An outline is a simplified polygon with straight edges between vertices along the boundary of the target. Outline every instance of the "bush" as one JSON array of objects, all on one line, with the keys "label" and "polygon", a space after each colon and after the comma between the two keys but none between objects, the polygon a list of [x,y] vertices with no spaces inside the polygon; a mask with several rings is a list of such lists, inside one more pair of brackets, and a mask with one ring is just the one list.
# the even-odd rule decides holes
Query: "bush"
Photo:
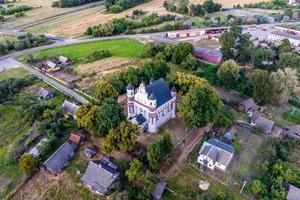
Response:
[{"label": "bush", "polygon": [[25,13],[23,12],[18,12],[20,13],[15,13],[15,15],[13,16],[17,17],[21,17],[25,15]]},{"label": "bush", "polygon": [[107,10],[110,12],[115,13],[121,12],[122,11],[133,7],[139,4],[147,2],[149,0],[112,0],[105,0]]},{"label": "bush", "polygon": [[96,51],[92,52],[88,57],[87,56],[88,62],[92,62],[100,59],[107,58],[112,56],[112,53],[108,50],[99,50],[101,51]]},{"label": "bush", "polygon": [[26,11],[34,9],[32,8],[34,7],[23,5],[19,6],[18,6],[6,9],[2,9],[0,12],[3,15],[11,15],[17,13],[23,12]]},{"label": "bush", "polygon": [[291,122],[298,124],[300,124],[300,112],[296,110],[295,111],[291,110],[283,113],[283,118]]},{"label": "bush", "polygon": [[99,1],[101,0],[57,0],[59,1],[55,1],[52,3],[52,7],[60,7],[58,8],[73,7],[78,6],[89,3]]}]

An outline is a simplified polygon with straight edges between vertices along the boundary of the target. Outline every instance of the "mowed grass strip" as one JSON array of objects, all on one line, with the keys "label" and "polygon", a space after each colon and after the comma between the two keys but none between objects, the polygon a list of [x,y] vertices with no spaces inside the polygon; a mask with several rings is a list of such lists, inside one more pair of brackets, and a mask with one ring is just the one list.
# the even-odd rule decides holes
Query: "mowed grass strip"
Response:
[{"label": "mowed grass strip", "polygon": [[21,68],[15,68],[13,69],[9,69],[3,72],[0,72],[0,81],[1,81],[11,78],[23,78],[28,75],[30,74],[25,70]]},{"label": "mowed grass strip", "polygon": [[[81,63],[81,58],[86,57],[94,51],[105,50],[109,50],[112,54],[114,56],[130,58],[134,58],[139,56],[143,52],[144,46],[140,41],[133,39],[115,39],[113,40],[107,40],[90,42],[79,44],[71,45],[48,49],[33,53],[32,55],[36,57],[45,57],[58,56],[62,55],[67,57],[76,63]],[[20,58],[24,58],[25,55]]]}]

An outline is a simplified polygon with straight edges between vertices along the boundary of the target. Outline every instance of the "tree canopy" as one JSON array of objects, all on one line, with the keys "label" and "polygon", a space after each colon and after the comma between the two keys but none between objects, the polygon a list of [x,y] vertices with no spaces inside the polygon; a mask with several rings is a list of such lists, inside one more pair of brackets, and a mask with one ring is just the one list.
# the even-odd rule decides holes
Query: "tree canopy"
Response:
[{"label": "tree canopy", "polygon": [[100,102],[107,98],[117,98],[119,94],[118,95],[118,91],[114,88],[115,87],[106,81],[102,80],[96,82],[93,89],[94,89],[94,92],[93,92],[96,99],[98,99]]},{"label": "tree canopy", "polygon": [[238,66],[234,60],[229,60],[224,62],[223,62],[219,69],[218,68],[217,74],[219,78],[227,87],[233,84],[237,81],[239,73],[239,71]]}]

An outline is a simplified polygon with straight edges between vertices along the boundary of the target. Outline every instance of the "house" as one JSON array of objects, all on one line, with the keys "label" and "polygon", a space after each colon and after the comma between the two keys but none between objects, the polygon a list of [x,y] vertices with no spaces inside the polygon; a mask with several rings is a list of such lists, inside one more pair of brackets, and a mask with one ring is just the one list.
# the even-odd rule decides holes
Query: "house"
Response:
[{"label": "house", "polygon": [[176,99],[177,93],[174,87],[170,91],[169,87],[163,78],[155,81],[151,80],[149,85],[145,86],[143,82],[140,84],[136,91],[133,85],[129,84],[126,89],[127,89],[127,104],[128,118],[132,123],[139,124],[141,128],[147,129],[151,133],[155,133],[161,125],[165,123],[171,119],[176,117]]},{"label": "house", "polygon": [[76,145],[80,144],[80,143],[82,140],[81,136],[77,133],[75,132],[74,132],[70,134],[69,141]]},{"label": "house", "polygon": [[300,139],[300,125],[292,125],[294,126],[290,126],[284,127],[284,136],[295,139]]},{"label": "house", "polygon": [[251,120],[251,125],[258,128],[262,129],[265,132],[263,133],[269,134],[271,133],[274,127],[274,121],[271,120],[261,116],[253,116]]},{"label": "house", "polygon": [[71,62],[68,58],[63,56],[59,56],[58,61],[60,62],[58,63],[64,66],[70,65],[71,63]]},{"label": "house", "polygon": [[237,131],[235,126],[233,126],[224,134],[223,139],[224,142],[230,144],[235,136]]},{"label": "house", "polygon": [[117,166],[110,161],[107,157],[106,157],[101,158],[103,159],[90,161],[90,162],[81,180],[84,186],[88,188],[91,192],[98,194],[102,196],[106,194],[114,183],[118,180],[120,176],[120,172],[117,170]]},{"label": "house", "polygon": [[43,143],[47,143],[49,141],[48,138],[43,138],[40,142],[29,151],[29,154],[31,154],[36,157],[39,157],[40,156],[39,147],[43,145]]},{"label": "house", "polygon": [[94,145],[89,147],[88,147],[84,150],[84,154],[88,157],[91,158],[95,156],[99,150],[99,148]]},{"label": "house", "polygon": [[49,60],[45,61],[42,65],[42,67],[45,71],[49,72],[53,72],[58,71],[61,69],[60,66],[59,66],[55,63]]},{"label": "house", "polygon": [[204,48],[200,47],[195,47],[194,56],[197,58],[206,62],[214,63],[217,64],[221,62],[222,58],[222,54],[218,51]]},{"label": "house", "polygon": [[292,5],[296,5],[300,4],[300,0],[289,0],[289,4]]},{"label": "house", "polygon": [[166,182],[161,181],[160,183],[159,181],[158,185],[157,183],[154,189],[151,193],[151,194],[155,200],[162,200],[162,196],[164,191],[166,187]]},{"label": "house", "polygon": [[52,174],[57,175],[61,172],[64,166],[68,163],[69,159],[73,156],[75,152],[75,148],[71,143],[67,142],[66,142],[58,148],[44,163],[45,168],[52,173]]},{"label": "house", "polygon": [[42,100],[47,100],[54,97],[54,95],[51,91],[44,88],[40,88],[37,92],[37,96]]},{"label": "house", "polygon": [[70,115],[74,117],[75,119],[75,114],[76,112],[79,108],[79,106],[74,103],[71,102],[67,100],[65,100],[62,105],[62,108],[64,115]]},{"label": "house", "polygon": [[287,193],[286,200],[299,200],[300,198],[300,189],[290,184],[289,183],[288,195]]},{"label": "house", "polygon": [[246,99],[239,103],[238,108],[238,109],[240,112],[244,112],[248,113],[249,116],[252,117],[254,113],[258,112],[256,111],[262,112],[263,110],[263,108],[257,105],[254,100],[253,98],[249,98],[247,99]]},{"label": "house", "polygon": [[186,38],[191,37],[202,36],[206,33],[205,32],[204,30],[176,30],[178,31],[173,31],[167,32],[165,36],[169,38]]},{"label": "house", "polygon": [[225,172],[230,164],[231,161],[234,155],[234,150],[232,146],[214,138],[205,141],[201,147],[200,152],[199,150],[198,163],[199,163],[207,167],[212,170],[218,170],[222,172]]}]

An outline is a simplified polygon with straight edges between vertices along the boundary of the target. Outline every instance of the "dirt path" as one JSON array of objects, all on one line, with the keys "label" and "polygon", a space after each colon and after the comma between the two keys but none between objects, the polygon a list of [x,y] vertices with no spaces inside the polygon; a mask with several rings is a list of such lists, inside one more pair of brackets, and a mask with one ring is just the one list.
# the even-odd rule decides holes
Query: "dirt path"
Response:
[{"label": "dirt path", "polygon": [[168,157],[164,163],[162,168],[161,168],[159,176],[165,179],[169,178],[170,177],[174,174],[174,172],[178,171],[180,168],[185,162],[188,156],[196,146],[198,143],[202,138],[205,132],[207,132],[212,128],[212,124],[209,124],[209,125],[203,128],[195,130],[187,134],[185,141],[180,144],[172,154]]}]

